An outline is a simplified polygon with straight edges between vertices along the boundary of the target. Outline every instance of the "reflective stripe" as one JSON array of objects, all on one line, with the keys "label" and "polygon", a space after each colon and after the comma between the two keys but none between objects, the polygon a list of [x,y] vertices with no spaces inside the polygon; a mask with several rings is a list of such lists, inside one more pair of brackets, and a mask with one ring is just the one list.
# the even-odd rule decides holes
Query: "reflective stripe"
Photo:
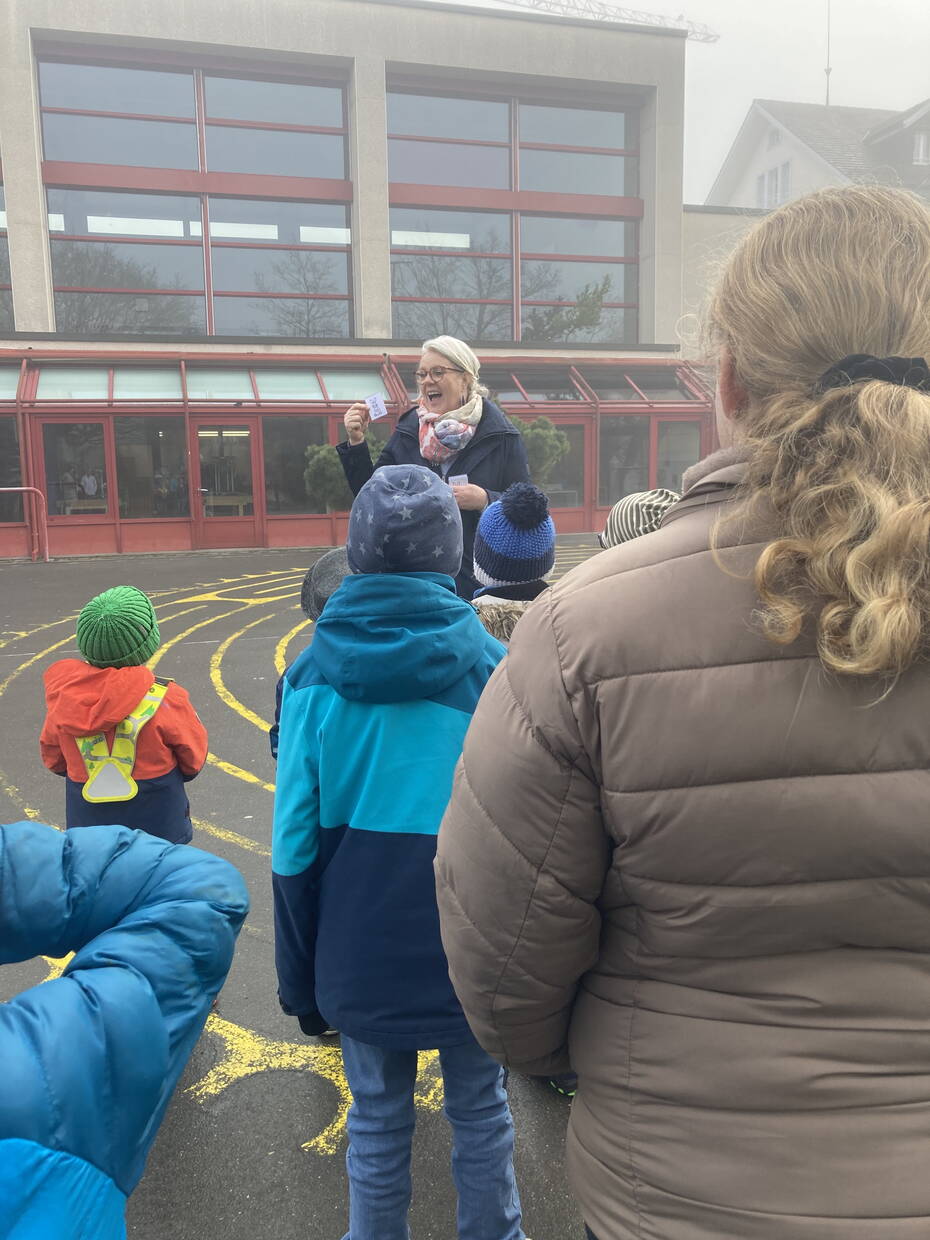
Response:
[{"label": "reflective stripe", "polygon": [[138,793],[138,786],[133,776],[138,736],[144,726],[153,716],[164,698],[168,685],[156,681],[128,717],[116,726],[112,750],[108,747],[105,732],[75,739],[89,777],[81,790],[83,798],[89,802],[95,803],[131,800]]}]

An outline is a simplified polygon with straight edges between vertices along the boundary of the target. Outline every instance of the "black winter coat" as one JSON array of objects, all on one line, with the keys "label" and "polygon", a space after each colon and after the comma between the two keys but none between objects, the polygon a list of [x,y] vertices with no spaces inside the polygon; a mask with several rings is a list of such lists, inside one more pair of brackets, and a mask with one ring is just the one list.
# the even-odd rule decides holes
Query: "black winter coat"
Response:
[{"label": "black winter coat", "polygon": [[[530,481],[526,451],[520,434],[495,403],[484,398],[482,416],[471,441],[454,459],[449,472],[454,475],[467,475],[469,483],[483,487],[492,503],[514,482]],[[366,441],[354,446],[345,441],[336,446],[350,488],[355,496],[377,468],[395,464],[409,464],[428,468],[441,475],[439,465],[423,459],[419,445],[419,421],[416,408],[410,408],[399,418],[394,432],[373,466]],[[473,576],[473,547],[480,511],[461,511],[463,530],[463,566],[456,579],[457,594],[470,600],[479,586]]]}]

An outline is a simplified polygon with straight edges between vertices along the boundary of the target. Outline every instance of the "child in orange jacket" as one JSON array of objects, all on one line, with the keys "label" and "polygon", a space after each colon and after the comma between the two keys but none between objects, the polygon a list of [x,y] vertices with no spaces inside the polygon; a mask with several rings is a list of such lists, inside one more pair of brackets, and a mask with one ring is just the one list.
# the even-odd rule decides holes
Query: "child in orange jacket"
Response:
[{"label": "child in orange jacket", "polygon": [[81,611],[77,625],[77,646],[85,661],[67,658],[50,665],[44,676],[47,712],[40,739],[41,759],[50,770],[66,777],[66,826],[70,828],[104,823],[138,828],[173,843],[188,843],[193,835],[185,783],[199,774],[207,755],[207,734],[184,689],[172,681],[158,678],[144,665],[159,647],[160,635],[151,602],[144,593],[130,586],[117,586],[95,597]]}]

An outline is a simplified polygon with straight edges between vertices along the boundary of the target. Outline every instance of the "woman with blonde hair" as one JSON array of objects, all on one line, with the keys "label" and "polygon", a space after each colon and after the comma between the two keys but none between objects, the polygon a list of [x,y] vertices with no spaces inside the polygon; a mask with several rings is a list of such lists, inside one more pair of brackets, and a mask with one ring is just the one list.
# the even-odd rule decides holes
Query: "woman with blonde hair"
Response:
[{"label": "woman with blonde hair", "polygon": [[479,586],[472,572],[474,539],[479,517],[488,504],[496,501],[513,482],[529,482],[528,460],[521,435],[496,404],[488,399],[487,389],[479,382],[480,362],[466,342],[445,334],[425,342],[416,374],[419,404],[404,412],[374,465],[364,435],[371,416],[364,401],[353,404],[343,417],[348,439],[337,447],[348,484],[355,495],[381,465],[410,464],[428,467],[450,482],[461,515],[464,539],[462,568],[456,579],[457,593],[470,600]]},{"label": "woman with blonde hair", "polygon": [[718,418],[724,453],[697,466],[658,530],[599,555],[552,587],[523,619],[475,714],[440,839],[437,865],[443,933],[452,979],[477,1037],[492,1054],[524,1073],[578,1072],[567,1151],[571,1179],[591,1235],[600,1240],[915,1240],[930,1233],[930,369],[930,207],[905,191],[847,186],[804,197],[767,216],[735,249],[711,301],[706,326],[718,360]]}]

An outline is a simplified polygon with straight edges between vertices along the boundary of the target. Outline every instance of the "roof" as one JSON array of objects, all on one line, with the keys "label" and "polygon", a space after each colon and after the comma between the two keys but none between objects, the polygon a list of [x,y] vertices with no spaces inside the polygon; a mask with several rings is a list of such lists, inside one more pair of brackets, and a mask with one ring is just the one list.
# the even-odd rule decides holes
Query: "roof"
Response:
[{"label": "roof", "polygon": [[901,115],[895,110],[852,107],[759,99],[754,102],[768,114],[776,124],[786,129],[842,174],[854,181],[871,173],[873,165],[865,148],[865,137],[873,130]]}]

